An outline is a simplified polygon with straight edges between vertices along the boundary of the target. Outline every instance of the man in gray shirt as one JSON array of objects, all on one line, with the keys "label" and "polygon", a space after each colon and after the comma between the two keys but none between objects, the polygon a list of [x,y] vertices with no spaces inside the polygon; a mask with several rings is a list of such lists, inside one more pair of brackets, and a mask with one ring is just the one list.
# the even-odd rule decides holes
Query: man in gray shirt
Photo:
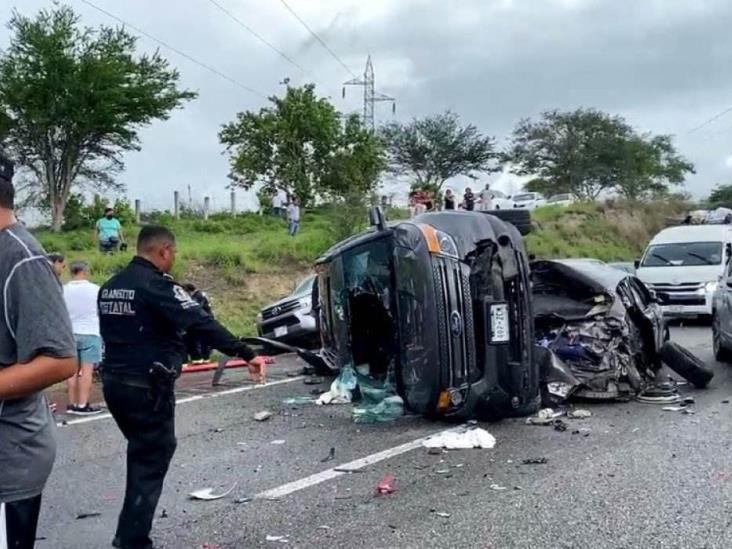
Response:
[{"label": "man in gray shirt", "polygon": [[0,547],[26,549],[34,547],[42,491],[52,468],[56,447],[54,438],[55,424],[46,399],[40,391],[75,374],[77,369],[75,343],[60,284],[53,272],[42,248],[15,218],[14,211],[13,164],[0,152],[0,423]]}]

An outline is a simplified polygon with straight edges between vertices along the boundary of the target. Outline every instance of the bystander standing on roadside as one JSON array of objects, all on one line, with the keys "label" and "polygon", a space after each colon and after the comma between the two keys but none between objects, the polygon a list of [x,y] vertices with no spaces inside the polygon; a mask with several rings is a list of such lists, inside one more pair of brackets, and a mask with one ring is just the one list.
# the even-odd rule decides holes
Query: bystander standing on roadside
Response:
[{"label": "bystander standing on roadside", "polygon": [[493,209],[493,193],[490,189],[490,184],[486,183],[485,187],[480,193],[480,205],[479,209],[482,211],[489,211]]},{"label": "bystander standing on roadside", "polygon": [[102,358],[102,346],[99,328],[97,305],[99,286],[89,281],[89,266],[85,261],[71,261],[69,268],[72,280],[64,286],[64,297],[72,325],[79,365],[78,373],[67,380],[68,398],[67,413],[79,415],[91,415],[101,413],[100,409],[91,405],[89,399],[92,387],[93,368],[100,363]]},{"label": "bystander standing on roadside", "polygon": [[51,265],[53,271],[60,280],[61,277],[65,269],[65,257],[62,253],[54,252],[55,253],[50,253],[46,256],[48,260]]},{"label": "bystander standing on roadside", "polygon": [[0,287],[4,289],[0,294],[0,546],[15,549],[29,549],[34,547],[42,493],[54,462],[56,452],[55,423],[46,398],[41,391],[72,376],[76,371],[75,347],[69,317],[65,307],[61,287],[41,246],[14,217],[14,188],[12,184],[13,165],[0,151]]},{"label": "bystander standing on roadside", "polygon": [[463,197],[463,208],[468,211],[473,211],[475,206],[475,196],[472,191],[469,187],[465,189]]},{"label": "bystander standing on roadside", "polygon": [[455,210],[456,208],[455,199],[455,195],[451,189],[447,189],[444,196],[444,210]]},{"label": "bystander standing on roadside", "polygon": [[272,215],[276,217],[282,217],[282,213],[284,205],[281,193],[282,191],[276,190],[272,196],[271,201],[272,211]]},{"label": "bystander standing on roadside", "polygon": [[103,217],[98,220],[95,225],[94,236],[95,243],[98,245],[100,251],[107,253],[113,252],[118,250],[120,246],[124,241],[124,237],[120,221],[115,217],[113,208],[106,208]]},{"label": "bystander standing on roadside", "polygon": [[293,198],[289,205],[287,210],[288,228],[288,232],[290,236],[294,237],[299,230],[300,220],[300,211],[299,202],[297,198]]}]

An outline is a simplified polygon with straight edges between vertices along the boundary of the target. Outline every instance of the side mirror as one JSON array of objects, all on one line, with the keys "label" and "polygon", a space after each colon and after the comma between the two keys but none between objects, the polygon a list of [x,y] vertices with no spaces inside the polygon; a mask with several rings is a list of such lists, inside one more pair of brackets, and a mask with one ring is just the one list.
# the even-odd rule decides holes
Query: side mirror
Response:
[{"label": "side mirror", "polygon": [[369,213],[369,221],[371,226],[376,228],[379,231],[384,231],[386,224],[385,218],[383,212],[379,206],[370,208]]},{"label": "side mirror", "polygon": [[640,266],[640,260],[638,259],[634,261],[634,265],[635,269],[638,269]]}]

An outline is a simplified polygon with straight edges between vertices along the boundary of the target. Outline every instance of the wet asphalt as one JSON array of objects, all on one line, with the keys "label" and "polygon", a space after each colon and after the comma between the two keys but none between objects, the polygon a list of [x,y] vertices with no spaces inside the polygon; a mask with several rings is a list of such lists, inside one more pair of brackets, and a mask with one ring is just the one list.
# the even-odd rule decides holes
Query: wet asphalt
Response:
[{"label": "wet asphalt", "polygon": [[[313,387],[294,376],[302,366],[295,358],[281,357],[270,376],[271,386],[249,388],[243,370],[227,371],[222,388],[210,388],[210,373],[185,375],[180,386],[181,399],[209,394],[213,391],[240,391],[181,403],[177,410],[178,447],[161,499],[152,535],[160,548],[336,547],[639,548],[717,548],[732,547],[732,367],[713,361],[710,328],[698,325],[672,329],[672,338],[688,347],[712,367],[716,374],[708,390],[681,389],[695,398],[694,414],[664,411],[661,406],[636,402],[580,406],[593,412],[592,418],[568,421],[568,431],[526,424],[520,419],[480,424],[498,439],[495,449],[451,451],[435,455],[411,442],[451,426],[409,416],[390,424],[360,425],[352,423],[349,405],[324,407],[283,403],[286,398],[309,395]],[[109,548],[124,490],[124,442],[111,419],[101,418],[59,427],[59,450],[55,468],[45,492],[37,548]],[[318,473],[393,448],[392,456],[349,473]],[[191,501],[187,493],[205,487],[224,490],[235,485],[231,495],[217,501]],[[396,476],[394,493],[376,496],[375,487],[384,475]],[[262,493],[302,479],[309,480],[283,490],[290,493],[275,500],[261,499]],[[274,415],[264,423],[252,420],[253,413],[269,409]],[[523,464],[523,459],[546,458],[545,464]]]}]

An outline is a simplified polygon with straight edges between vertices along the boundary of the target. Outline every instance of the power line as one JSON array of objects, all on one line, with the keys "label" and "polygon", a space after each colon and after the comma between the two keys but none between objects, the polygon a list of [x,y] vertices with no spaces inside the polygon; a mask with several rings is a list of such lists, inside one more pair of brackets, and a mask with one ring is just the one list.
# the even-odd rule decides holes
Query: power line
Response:
[{"label": "power line", "polygon": [[308,25],[289,5],[285,0],[279,0],[283,5],[302,25],[330,54],[352,77],[356,78],[357,76],[338,56],[325,42],[320,36],[311,29]]},{"label": "power line", "polygon": [[288,62],[303,72],[307,73],[308,71],[286,54],[279,49],[242,21],[215,0],[207,0],[243,28],[264,44],[271,49]]},{"label": "power line", "polygon": [[730,112],[732,112],[732,107],[730,107],[720,112],[708,119],[704,122],[693,128],[686,133],[690,134],[693,133],[706,126],[712,123],[725,115]]},{"label": "power line", "polygon": [[80,0],[81,2],[98,11],[154,41],[155,42],[214,74],[243,89],[263,99],[268,99],[265,95],[212,67],[198,60],[184,52],[172,46],[141,29],[125,21],[117,16],[94,4],[88,0]]}]

